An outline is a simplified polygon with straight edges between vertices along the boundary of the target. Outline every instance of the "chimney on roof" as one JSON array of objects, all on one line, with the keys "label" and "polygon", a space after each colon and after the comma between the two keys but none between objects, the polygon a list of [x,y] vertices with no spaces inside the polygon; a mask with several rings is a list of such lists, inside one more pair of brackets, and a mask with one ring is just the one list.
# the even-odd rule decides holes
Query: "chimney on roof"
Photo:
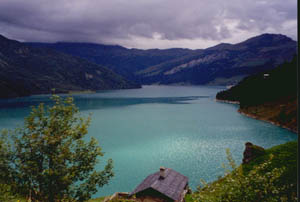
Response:
[{"label": "chimney on roof", "polygon": [[160,179],[164,179],[165,177],[165,172],[166,168],[164,167],[160,167]]}]

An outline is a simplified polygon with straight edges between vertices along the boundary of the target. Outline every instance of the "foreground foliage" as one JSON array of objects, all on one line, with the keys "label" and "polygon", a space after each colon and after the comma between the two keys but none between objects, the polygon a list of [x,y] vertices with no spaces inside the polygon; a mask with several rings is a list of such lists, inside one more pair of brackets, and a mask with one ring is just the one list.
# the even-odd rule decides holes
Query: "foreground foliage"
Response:
[{"label": "foreground foliage", "polygon": [[297,176],[296,159],[297,142],[290,142],[267,150],[267,153],[250,163],[237,167],[228,150],[227,153],[227,157],[232,171],[226,168],[225,175],[224,177],[210,184],[202,182],[202,187],[199,186],[197,191],[192,195],[193,201],[205,201],[209,202],[222,201],[226,202],[245,201],[265,201],[269,202],[276,201],[297,201],[296,195],[297,191]]},{"label": "foreground foliage", "polygon": [[[63,100],[57,96],[51,97],[55,103],[52,107],[44,107],[43,103],[37,107],[33,107],[29,116],[25,118],[24,127],[8,132],[2,132],[0,142],[1,154],[0,158],[1,168],[1,172],[0,179],[2,191],[10,193],[15,192],[37,201],[84,201],[90,198],[92,194],[97,191],[97,187],[101,187],[106,184],[113,175],[112,168],[112,160],[110,159],[102,171],[94,171],[94,167],[98,161],[98,157],[103,155],[97,141],[93,138],[88,142],[84,141],[90,121],[90,116],[86,119],[79,116],[79,112],[73,102],[73,98],[67,98]],[[10,197],[8,193],[7,200]]]}]

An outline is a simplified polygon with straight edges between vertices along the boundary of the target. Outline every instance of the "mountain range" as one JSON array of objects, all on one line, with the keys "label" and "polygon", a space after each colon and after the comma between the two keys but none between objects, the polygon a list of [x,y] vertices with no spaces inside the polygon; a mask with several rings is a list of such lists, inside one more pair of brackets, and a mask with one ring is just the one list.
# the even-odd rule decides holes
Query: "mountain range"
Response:
[{"label": "mountain range", "polygon": [[50,44],[48,43],[26,43],[31,46],[38,47],[49,48],[86,59],[93,62],[106,66],[121,75],[130,80],[140,84],[175,84],[184,85],[188,84],[193,85],[205,84],[216,85],[230,85],[238,83],[241,79],[248,75],[271,69],[286,61],[290,61],[296,53],[297,46],[297,42],[283,35],[277,34],[262,34],[240,43],[234,44],[222,43],[213,47],[195,50],[175,48],[162,50],[158,49],[141,50],[137,49],[129,49],[119,46],[93,44],[89,43],[66,43],[62,42]]},{"label": "mountain range", "polygon": [[68,54],[79,57],[84,58],[92,62],[103,65],[109,68],[119,74],[129,79],[143,84],[143,81],[138,78],[135,73],[146,68],[171,60],[193,54],[194,53],[199,52],[199,50],[195,50],[176,48],[160,50],[161,49],[151,49],[147,50],[135,49],[130,49],[117,45],[108,45],[88,43],[79,43],[61,42],[56,43],[25,43],[29,46],[43,48],[48,48]]},{"label": "mountain range", "polygon": [[35,94],[48,94],[53,92],[53,90],[57,93],[67,93],[71,91],[77,91],[111,89],[134,88],[138,88],[140,86],[125,79],[107,68],[84,59],[59,52],[51,49],[41,48],[34,48],[14,40],[10,40],[0,35],[0,79],[0,98],[6,98],[24,96]]},{"label": "mountain range", "polygon": [[4,98],[51,93],[54,88],[56,93],[66,93],[72,91],[94,91],[106,89],[138,88],[146,84],[187,85],[230,85],[238,83],[243,77],[271,69],[287,61],[291,61],[297,50],[297,42],[283,35],[277,34],[263,34],[235,44],[222,43],[211,48],[193,50],[180,48],[143,50],[139,49],[130,49],[117,45],[108,45],[88,43],[73,43],[69,42],[47,43],[23,43],[0,36],[0,98]]}]

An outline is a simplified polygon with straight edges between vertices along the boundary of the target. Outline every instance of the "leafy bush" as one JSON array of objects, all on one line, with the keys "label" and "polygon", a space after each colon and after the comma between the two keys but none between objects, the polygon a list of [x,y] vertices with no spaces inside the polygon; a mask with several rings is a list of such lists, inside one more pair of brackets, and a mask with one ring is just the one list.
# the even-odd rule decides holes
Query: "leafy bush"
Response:
[{"label": "leafy bush", "polygon": [[12,201],[10,200],[16,199],[16,197],[13,193],[12,191],[12,187],[10,185],[6,184],[0,184],[0,201]]}]

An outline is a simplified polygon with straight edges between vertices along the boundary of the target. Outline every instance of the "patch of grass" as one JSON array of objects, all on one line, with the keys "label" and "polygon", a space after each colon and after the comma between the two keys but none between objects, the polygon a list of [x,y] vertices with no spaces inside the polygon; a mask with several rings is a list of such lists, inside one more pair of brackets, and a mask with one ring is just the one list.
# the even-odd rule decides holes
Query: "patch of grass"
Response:
[{"label": "patch of grass", "polygon": [[185,202],[193,202],[194,201],[191,194],[186,194],[184,200],[185,198]]},{"label": "patch of grass", "polygon": [[105,197],[101,197],[93,199],[88,200],[88,202],[100,202],[105,201],[103,200],[107,197],[103,196]]}]

